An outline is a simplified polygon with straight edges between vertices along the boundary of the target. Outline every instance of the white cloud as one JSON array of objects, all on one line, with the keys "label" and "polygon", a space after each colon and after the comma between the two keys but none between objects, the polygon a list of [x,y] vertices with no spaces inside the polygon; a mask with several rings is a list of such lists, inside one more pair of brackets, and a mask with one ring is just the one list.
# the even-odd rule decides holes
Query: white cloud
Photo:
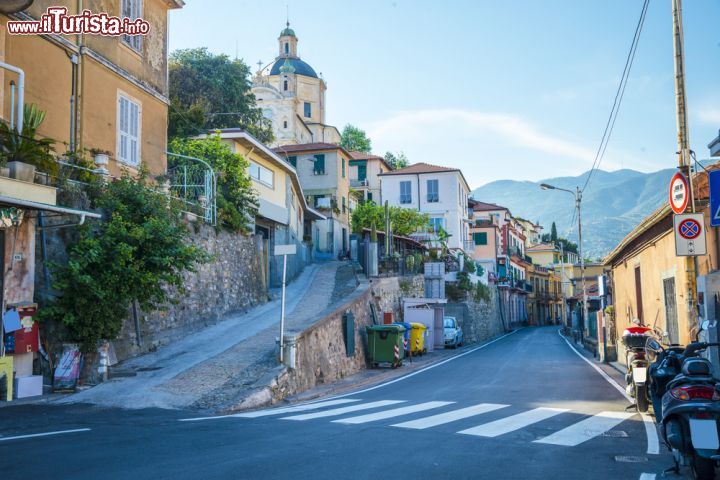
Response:
[{"label": "white cloud", "polygon": [[703,109],[698,111],[698,116],[701,121],[709,123],[716,124],[720,123],[720,108],[715,109],[709,108],[711,109]]},{"label": "white cloud", "polygon": [[401,150],[406,152],[411,162],[423,162],[453,166],[461,169],[473,187],[498,179],[511,178],[521,180],[529,179],[534,180],[561,175],[575,175],[587,170],[591,166],[595,153],[593,149],[549,133],[515,115],[459,109],[431,109],[425,110],[400,112],[386,119],[368,124],[368,134],[373,141],[374,149],[378,153]]}]

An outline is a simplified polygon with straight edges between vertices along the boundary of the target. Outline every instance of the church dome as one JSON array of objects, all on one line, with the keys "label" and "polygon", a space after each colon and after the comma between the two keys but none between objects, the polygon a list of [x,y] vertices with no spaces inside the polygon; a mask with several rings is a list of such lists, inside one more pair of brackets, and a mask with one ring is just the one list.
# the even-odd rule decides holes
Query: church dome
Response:
[{"label": "church dome", "polygon": [[294,74],[303,75],[309,77],[318,78],[318,76],[314,70],[310,65],[298,58],[283,57],[285,58],[278,58],[273,65],[270,71],[270,75],[278,75],[284,72],[280,69],[289,65],[294,69]]},{"label": "church dome", "polygon": [[291,29],[288,25],[286,28],[281,31],[280,36],[291,36],[295,37],[296,35],[293,29]]}]

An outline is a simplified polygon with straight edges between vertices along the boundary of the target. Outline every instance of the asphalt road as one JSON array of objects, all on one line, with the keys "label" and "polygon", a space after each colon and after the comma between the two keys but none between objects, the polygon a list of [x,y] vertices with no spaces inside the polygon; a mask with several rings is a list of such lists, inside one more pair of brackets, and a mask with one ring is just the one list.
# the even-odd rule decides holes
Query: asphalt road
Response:
[{"label": "asphalt road", "polygon": [[[449,360],[394,381],[339,397],[323,398],[310,405],[289,406],[226,417],[197,418],[194,412],[151,409],[130,411],[81,405],[7,407],[0,410],[0,479],[63,478],[206,479],[332,479],[423,478],[528,479],[652,479],[672,462],[663,446],[655,453],[657,439],[639,415],[625,409],[628,403],[618,389],[569,347],[554,328],[526,328],[479,348],[470,348]],[[63,432],[47,436],[27,436],[54,432]]]}]

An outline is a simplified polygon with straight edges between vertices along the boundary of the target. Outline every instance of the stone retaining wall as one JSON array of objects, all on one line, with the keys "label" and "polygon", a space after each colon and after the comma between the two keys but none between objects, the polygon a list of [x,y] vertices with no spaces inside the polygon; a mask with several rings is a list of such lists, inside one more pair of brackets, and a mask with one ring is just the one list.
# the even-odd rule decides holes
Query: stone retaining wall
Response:
[{"label": "stone retaining wall", "polygon": [[490,300],[477,302],[470,297],[464,302],[449,302],[446,306],[444,315],[456,317],[463,331],[464,339],[464,343],[473,343],[482,342],[492,338],[505,332],[505,330],[499,309],[498,300],[498,289],[494,286],[490,286]]},{"label": "stone retaining wall", "polygon": [[[405,296],[420,296],[423,288],[423,276],[415,277],[396,277],[375,279],[369,284],[353,295],[346,303],[325,315],[313,325],[298,335],[296,369],[287,370],[279,377],[273,393],[273,401],[277,401],[287,396],[305,391],[319,385],[339,380],[368,368],[368,362],[366,357],[367,341],[366,326],[372,325],[373,321],[369,305],[373,302],[380,307],[378,311],[378,321],[382,324],[382,311],[393,311],[395,318],[400,318],[401,306],[401,298]],[[355,324],[355,351],[353,356],[347,356],[343,330],[343,315],[351,311]]]}]

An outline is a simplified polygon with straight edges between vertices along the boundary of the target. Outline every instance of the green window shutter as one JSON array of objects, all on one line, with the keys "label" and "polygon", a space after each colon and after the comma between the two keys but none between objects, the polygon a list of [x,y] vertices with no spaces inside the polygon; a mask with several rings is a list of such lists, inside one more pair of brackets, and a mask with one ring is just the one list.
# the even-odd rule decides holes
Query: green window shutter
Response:
[{"label": "green window shutter", "polygon": [[373,197],[372,192],[368,192],[367,195],[367,201],[373,201]]},{"label": "green window shutter", "polygon": [[342,212],[345,213],[346,211],[346,199],[343,195],[342,200]]},{"label": "green window shutter", "polygon": [[317,175],[321,175],[325,174],[325,155],[323,154],[318,154],[313,157],[315,157],[314,168],[314,173]]},{"label": "green window shutter", "polygon": [[345,159],[342,159],[342,178],[345,178],[346,174],[346,164]]},{"label": "green window shutter", "polygon": [[488,233],[484,232],[473,233],[473,238],[475,246],[476,245],[487,245],[487,234]]},{"label": "green window shutter", "polygon": [[297,156],[290,156],[289,158],[288,156],[288,161],[293,167],[297,168]]},{"label": "green window shutter", "polygon": [[365,165],[358,165],[358,181],[362,181],[366,180],[367,176],[367,166]]}]

